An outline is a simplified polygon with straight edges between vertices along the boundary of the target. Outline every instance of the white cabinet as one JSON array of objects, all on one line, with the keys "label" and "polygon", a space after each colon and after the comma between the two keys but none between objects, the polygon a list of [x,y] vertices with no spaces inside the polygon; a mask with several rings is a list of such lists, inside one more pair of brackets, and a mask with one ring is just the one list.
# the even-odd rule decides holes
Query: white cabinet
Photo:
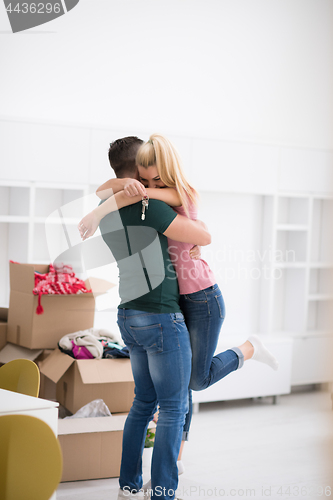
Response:
[{"label": "white cabinet", "polygon": [[[89,190],[87,185],[78,184],[74,187],[70,184],[66,184],[0,181],[0,228],[1,232],[0,267],[1,274],[0,303],[7,306],[9,299],[9,286],[8,261],[12,260],[22,263],[44,263],[48,264],[52,261],[50,247],[54,250],[53,255],[61,253],[61,238],[63,238],[63,226],[56,220],[48,220],[51,214],[62,210],[63,220],[66,224],[67,232],[74,231],[79,240],[78,232],[76,227],[79,221],[86,212],[84,202]],[[46,227],[46,222],[49,229],[47,234]]]},{"label": "white cabinet", "polygon": [[333,337],[328,335],[319,336],[319,335],[312,336],[310,334],[299,338],[295,337],[294,341],[292,365],[292,373],[291,380],[293,385],[310,384],[333,381],[333,365],[332,361],[333,345]]},{"label": "white cabinet", "polygon": [[333,211],[333,199],[324,194],[279,193],[274,198],[274,208],[272,212],[272,252],[273,258],[270,264],[273,271],[274,278],[267,287],[267,294],[262,297],[261,307],[269,311],[261,325],[262,330],[277,335],[288,334],[294,338],[295,344],[293,358],[292,385],[331,381],[332,377],[333,308],[333,251],[332,223]]}]

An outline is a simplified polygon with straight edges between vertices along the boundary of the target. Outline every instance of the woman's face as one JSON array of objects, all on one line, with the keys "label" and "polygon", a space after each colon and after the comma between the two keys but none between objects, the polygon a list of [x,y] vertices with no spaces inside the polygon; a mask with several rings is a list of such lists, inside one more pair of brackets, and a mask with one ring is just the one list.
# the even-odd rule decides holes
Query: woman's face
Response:
[{"label": "woman's face", "polygon": [[140,182],[147,188],[162,188],[166,187],[164,183],[161,180],[158,173],[156,165],[154,165],[147,168],[141,167],[143,166],[138,166],[139,178]]}]

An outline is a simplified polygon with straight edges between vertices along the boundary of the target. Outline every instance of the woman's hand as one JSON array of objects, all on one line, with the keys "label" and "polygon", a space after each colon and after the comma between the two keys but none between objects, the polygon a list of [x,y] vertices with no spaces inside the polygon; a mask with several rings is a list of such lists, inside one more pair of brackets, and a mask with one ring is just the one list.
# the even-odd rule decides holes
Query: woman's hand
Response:
[{"label": "woman's hand", "polygon": [[142,183],[135,179],[132,179],[128,178],[124,186],[124,191],[126,195],[130,197],[138,195],[143,196],[147,196],[147,194],[146,189]]},{"label": "woman's hand", "polygon": [[197,260],[200,259],[201,255],[201,246],[196,245],[192,247],[189,252],[190,258],[193,259]]},{"label": "woman's hand", "polygon": [[97,214],[93,211],[92,211],[83,218],[78,225],[78,227],[82,240],[84,240],[93,235],[96,231],[99,225],[100,221],[100,219]]}]

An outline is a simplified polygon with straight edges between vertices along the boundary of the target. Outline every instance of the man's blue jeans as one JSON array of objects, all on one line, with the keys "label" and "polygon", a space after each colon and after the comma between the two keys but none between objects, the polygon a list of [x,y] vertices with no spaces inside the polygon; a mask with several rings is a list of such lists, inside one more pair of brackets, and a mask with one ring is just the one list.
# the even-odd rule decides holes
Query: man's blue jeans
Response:
[{"label": "man's blue jeans", "polygon": [[[221,291],[217,284],[203,290],[190,294],[180,296],[180,306],[184,314],[186,323],[190,336],[192,352],[192,370],[190,382],[190,389],[199,391],[205,389],[223,378],[233,371],[242,367],[244,363],[244,355],[238,347],[234,347],[218,354],[214,356],[217,345],[220,332],[225,316],[225,306]],[[184,428],[183,439],[187,441],[189,431],[192,413],[192,394],[189,390],[189,411],[186,417]]]},{"label": "man's blue jeans", "polygon": [[142,486],[142,455],[147,428],[155,413],[158,401],[159,411],[152,461],[151,478],[152,498],[173,499],[178,485],[178,477],[177,460],[181,442],[185,416],[188,410],[188,392],[191,370],[191,351],[189,335],[182,313],[157,314],[134,310],[118,309],[118,323],[122,337],[129,350],[135,386],[135,397],[124,427],[122,457],[119,483],[122,489],[139,490]]}]

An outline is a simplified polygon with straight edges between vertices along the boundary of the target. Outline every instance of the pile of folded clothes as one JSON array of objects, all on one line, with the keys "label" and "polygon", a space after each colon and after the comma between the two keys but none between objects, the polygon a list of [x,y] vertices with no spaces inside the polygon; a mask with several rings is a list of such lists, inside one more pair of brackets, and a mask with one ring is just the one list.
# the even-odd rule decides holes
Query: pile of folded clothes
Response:
[{"label": "pile of folded clothes", "polygon": [[118,343],[116,338],[109,330],[91,328],[86,330],[76,332],[63,336],[58,343],[58,347],[63,353],[67,354],[76,359],[91,359],[114,358],[129,358],[129,352],[127,347],[124,347]]}]

